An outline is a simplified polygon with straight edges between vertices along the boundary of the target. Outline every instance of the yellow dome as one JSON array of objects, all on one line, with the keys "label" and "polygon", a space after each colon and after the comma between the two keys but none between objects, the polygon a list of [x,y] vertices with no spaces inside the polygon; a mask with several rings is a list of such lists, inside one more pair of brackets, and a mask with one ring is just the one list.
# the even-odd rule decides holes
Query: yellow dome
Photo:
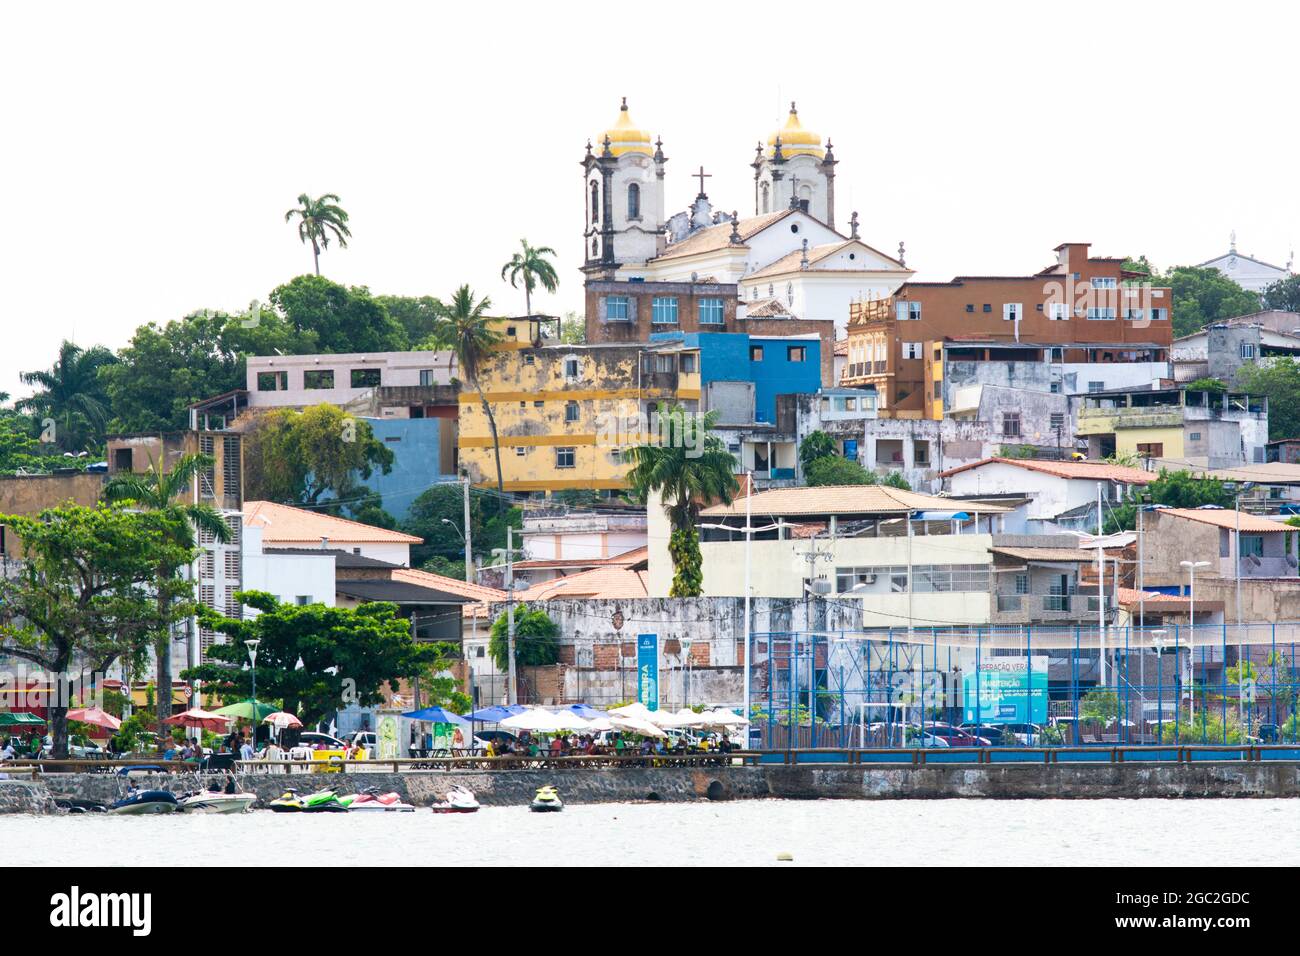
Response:
[{"label": "yellow dome", "polygon": [[769,157],[773,155],[777,138],[780,138],[783,157],[788,158],[798,155],[811,155],[823,159],[825,155],[820,135],[815,132],[804,129],[799,120],[795,103],[793,101],[787,121],[783,128],[772,133],[767,140]]},{"label": "yellow dome", "polygon": [[596,153],[602,152],[606,137],[610,142],[610,149],[615,158],[630,153],[639,153],[651,157],[654,152],[650,131],[635,127],[630,117],[625,97],[624,97],[617,122],[613,127],[600,134],[596,147]]}]

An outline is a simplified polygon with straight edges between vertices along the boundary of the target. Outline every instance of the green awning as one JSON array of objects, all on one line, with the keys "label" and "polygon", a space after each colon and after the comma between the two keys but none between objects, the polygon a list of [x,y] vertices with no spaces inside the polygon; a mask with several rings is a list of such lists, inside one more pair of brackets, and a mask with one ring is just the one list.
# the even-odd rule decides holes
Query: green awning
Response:
[{"label": "green awning", "polygon": [[0,727],[43,726],[47,721],[34,714],[26,712],[0,712]]}]

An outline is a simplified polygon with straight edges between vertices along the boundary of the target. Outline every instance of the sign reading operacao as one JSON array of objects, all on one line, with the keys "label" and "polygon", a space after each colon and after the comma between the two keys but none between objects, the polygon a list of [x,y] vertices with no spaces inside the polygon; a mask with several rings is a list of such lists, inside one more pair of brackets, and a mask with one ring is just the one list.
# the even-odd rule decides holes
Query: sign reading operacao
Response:
[{"label": "sign reading operacao", "polygon": [[650,710],[657,710],[658,705],[659,659],[657,634],[639,634],[637,638],[638,696],[638,701]]},{"label": "sign reading operacao", "polygon": [[963,673],[963,709],[965,722],[997,725],[1009,723],[1044,723],[1047,718],[1048,684],[1048,657],[1038,655],[1031,657],[983,657],[976,669],[974,659],[964,660]]}]

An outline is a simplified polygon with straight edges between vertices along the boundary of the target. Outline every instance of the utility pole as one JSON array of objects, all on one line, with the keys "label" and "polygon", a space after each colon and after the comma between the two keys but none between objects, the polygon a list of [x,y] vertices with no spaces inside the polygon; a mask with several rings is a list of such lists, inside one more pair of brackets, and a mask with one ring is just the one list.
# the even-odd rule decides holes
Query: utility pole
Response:
[{"label": "utility pole", "polygon": [[1107,686],[1105,616],[1105,562],[1102,536],[1104,523],[1103,498],[1104,483],[1098,481],[1098,525],[1097,530],[1098,538],[1097,559],[1098,563],[1099,641],[1099,668],[1100,684],[1103,689]]},{"label": "utility pole", "polygon": [[507,704],[512,706],[517,704],[516,664],[516,640],[514,606],[515,601],[513,571],[513,526],[507,526],[506,584],[508,593],[508,643]]},{"label": "utility pole", "polygon": [[[746,720],[751,720],[751,564],[752,536],[753,532],[752,519],[753,471],[746,471],[746,499],[744,593],[744,664],[743,669],[744,691],[743,698],[744,708],[743,715]],[[746,741],[744,749],[748,750],[750,745],[750,731],[746,724]],[[769,658],[771,655],[771,644],[769,640]]]},{"label": "utility pole", "polygon": [[475,577],[472,552],[472,538],[470,508],[470,482],[467,476],[462,478],[464,502],[463,507],[463,514],[465,579],[467,583],[475,583]]}]

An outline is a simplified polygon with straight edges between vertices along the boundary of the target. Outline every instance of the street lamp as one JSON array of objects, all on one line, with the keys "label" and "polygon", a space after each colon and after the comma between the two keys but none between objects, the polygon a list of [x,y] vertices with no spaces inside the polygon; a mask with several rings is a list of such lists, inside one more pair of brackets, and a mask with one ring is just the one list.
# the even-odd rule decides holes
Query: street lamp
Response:
[{"label": "street lamp", "polygon": [[1188,569],[1190,585],[1189,590],[1189,678],[1190,696],[1189,719],[1194,729],[1195,703],[1195,659],[1194,655],[1195,625],[1195,573],[1198,568],[1210,567],[1211,561],[1189,561],[1185,560],[1180,562],[1181,566]]},{"label": "street lamp", "polygon": [[[1158,703],[1157,716],[1158,734],[1162,734],[1163,724],[1163,709],[1162,676],[1163,669],[1162,654],[1163,638],[1166,633],[1165,629],[1153,629],[1149,634],[1151,645],[1155,650],[1157,655],[1157,674],[1158,692],[1157,697]],[[1144,669],[1145,651],[1142,658],[1141,673],[1140,679],[1143,684],[1143,712],[1145,725],[1145,708],[1146,690]],[[1143,732],[1145,736],[1145,726]]]},{"label": "street lamp", "polygon": [[251,639],[244,641],[250,661],[252,688],[252,711],[253,736],[254,746],[256,742],[257,713],[256,684],[256,658],[261,639]]},{"label": "street lamp", "polygon": [[693,640],[690,636],[684,636],[680,640],[683,664],[684,706],[690,708],[690,683],[691,665],[690,652]]}]

